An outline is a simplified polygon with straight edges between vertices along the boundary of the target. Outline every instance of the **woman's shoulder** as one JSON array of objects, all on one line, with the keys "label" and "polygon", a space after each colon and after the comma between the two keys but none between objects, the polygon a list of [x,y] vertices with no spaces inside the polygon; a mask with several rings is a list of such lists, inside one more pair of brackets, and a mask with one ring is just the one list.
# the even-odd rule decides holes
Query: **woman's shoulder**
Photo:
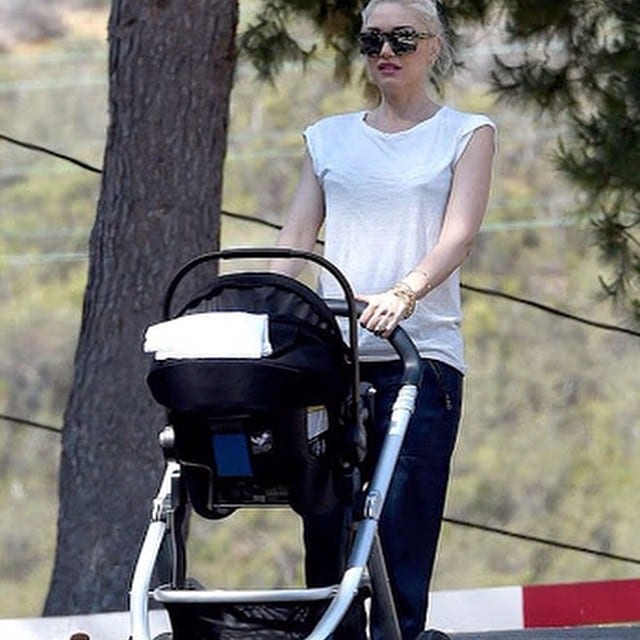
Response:
[{"label": "woman's shoulder", "polygon": [[486,125],[496,129],[495,123],[488,115],[481,113],[464,111],[447,106],[441,107],[441,121],[450,127],[454,128],[462,133],[467,132]]},{"label": "woman's shoulder", "polygon": [[334,114],[324,117],[316,121],[307,127],[306,130],[331,131],[337,130],[339,131],[343,131],[350,127],[358,126],[363,116],[364,111],[352,111],[354,112],[349,112]]},{"label": "woman's shoulder", "polygon": [[311,156],[315,159],[326,158],[326,154],[331,154],[334,150],[341,149],[344,145],[336,144],[336,140],[348,145],[355,144],[359,135],[359,123],[362,119],[362,112],[351,112],[332,115],[320,119],[305,128],[302,133]]}]

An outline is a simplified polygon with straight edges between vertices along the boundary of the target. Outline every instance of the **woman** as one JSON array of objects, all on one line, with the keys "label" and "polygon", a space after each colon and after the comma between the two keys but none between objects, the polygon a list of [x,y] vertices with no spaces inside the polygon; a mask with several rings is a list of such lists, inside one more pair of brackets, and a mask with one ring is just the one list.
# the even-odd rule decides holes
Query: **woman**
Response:
[{"label": "woman", "polygon": [[[400,322],[416,344],[425,363],[425,377],[379,527],[404,640],[413,640],[424,628],[428,592],[439,534],[452,456],[460,415],[464,363],[460,327],[459,267],[468,254],[484,216],[489,193],[494,145],[494,126],[488,118],[440,106],[429,96],[427,79],[451,63],[449,44],[434,0],[371,0],[364,10],[360,44],[371,80],[379,91],[379,101],[375,109],[324,118],[305,130],[306,152],[300,180],[277,245],[311,250],[321,226],[325,223],[325,255],[346,274],[358,298],[368,303],[359,321],[365,330],[360,337],[361,377],[376,386],[376,433],[372,434],[374,456],[383,434],[399,384],[400,367],[385,338]],[[305,522],[308,584],[313,585],[333,583],[340,570],[331,560],[331,518],[321,522]],[[330,276],[321,276],[322,293],[329,298],[339,292]],[[373,612],[372,640],[383,640]]]}]

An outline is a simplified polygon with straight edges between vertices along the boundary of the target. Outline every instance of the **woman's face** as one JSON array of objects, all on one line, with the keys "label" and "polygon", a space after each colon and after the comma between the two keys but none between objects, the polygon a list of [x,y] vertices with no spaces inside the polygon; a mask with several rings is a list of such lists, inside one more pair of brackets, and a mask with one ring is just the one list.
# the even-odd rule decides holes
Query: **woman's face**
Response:
[{"label": "woman's face", "polygon": [[[410,92],[425,86],[429,69],[437,58],[441,46],[437,35],[416,40],[417,47],[415,51],[398,55],[386,40],[377,55],[367,55],[366,62],[372,82],[382,90],[390,89]],[[385,34],[401,27],[412,29],[419,34],[430,33],[430,29],[421,21],[415,11],[391,0],[380,4],[372,11],[361,31],[377,30]]]}]

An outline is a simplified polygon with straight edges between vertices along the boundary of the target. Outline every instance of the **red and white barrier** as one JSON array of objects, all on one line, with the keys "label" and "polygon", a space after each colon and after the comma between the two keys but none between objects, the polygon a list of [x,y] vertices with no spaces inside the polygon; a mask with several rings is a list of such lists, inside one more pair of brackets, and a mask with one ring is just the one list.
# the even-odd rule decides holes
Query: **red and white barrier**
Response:
[{"label": "red and white barrier", "polygon": [[460,632],[486,630],[507,630],[529,628],[577,627],[582,626],[636,622],[640,621],[640,579],[628,579],[593,582],[492,588],[487,589],[433,592],[431,599],[428,627]]},{"label": "red and white barrier", "polygon": [[[553,628],[640,622],[640,579],[629,579],[594,582],[442,591],[432,592],[427,627],[453,632],[469,632],[511,630],[530,628]],[[0,620],[0,638],[9,640],[69,640],[74,633],[84,632],[93,640],[126,640],[130,633],[128,612],[67,617]],[[151,636],[170,630],[164,611],[151,611]]]}]

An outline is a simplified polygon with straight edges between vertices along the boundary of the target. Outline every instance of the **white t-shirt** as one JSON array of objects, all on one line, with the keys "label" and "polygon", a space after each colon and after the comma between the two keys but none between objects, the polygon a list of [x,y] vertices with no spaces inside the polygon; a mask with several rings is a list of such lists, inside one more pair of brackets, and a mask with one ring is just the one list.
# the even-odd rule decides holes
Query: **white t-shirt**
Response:
[{"label": "white t-shirt", "polygon": [[[455,166],[475,130],[486,125],[495,126],[486,116],[466,113],[442,106],[435,115],[407,130],[394,133],[382,132],[365,123],[365,111],[336,115],[320,120],[305,130],[304,135],[316,175],[324,192],[326,213],[324,255],[345,273],[356,293],[371,294],[387,290],[414,268],[433,248],[439,237]],[[421,356],[440,360],[464,372],[463,344],[460,330],[461,312],[458,269],[448,279],[419,301],[414,314],[402,323],[416,344]],[[367,360],[383,360],[396,357],[388,342],[363,329],[359,337],[360,355]],[[322,295],[329,297],[343,297],[334,277],[323,272],[320,283]]]}]

